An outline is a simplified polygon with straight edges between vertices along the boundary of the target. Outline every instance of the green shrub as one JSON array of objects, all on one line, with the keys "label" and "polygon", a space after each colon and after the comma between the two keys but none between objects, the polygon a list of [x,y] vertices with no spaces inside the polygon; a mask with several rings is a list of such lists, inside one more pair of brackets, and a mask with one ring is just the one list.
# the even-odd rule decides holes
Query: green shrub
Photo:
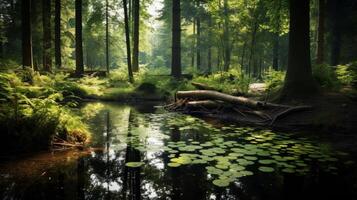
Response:
[{"label": "green shrub", "polygon": [[350,85],[348,86],[355,84],[357,80],[357,62],[354,62],[349,64],[343,65],[338,65],[336,68],[337,79],[344,85]]},{"label": "green shrub", "polygon": [[321,87],[329,89],[337,89],[340,87],[340,83],[338,79],[337,80],[337,75],[333,67],[326,65],[327,64],[324,64],[320,65],[314,65],[312,68],[313,76],[314,78]]},{"label": "green shrub", "polygon": [[232,69],[227,72],[217,72],[210,75],[204,76],[197,76],[191,81],[206,84],[228,94],[236,94],[247,93],[249,89],[249,85],[251,82],[251,78],[243,73],[239,70],[235,69]]},{"label": "green shrub", "polygon": [[285,72],[281,71],[277,71],[270,67],[265,73],[263,77],[263,79],[266,84],[266,86],[267,90],[272,91],[276,91],[280,89],[283,86],[285,78]]}]

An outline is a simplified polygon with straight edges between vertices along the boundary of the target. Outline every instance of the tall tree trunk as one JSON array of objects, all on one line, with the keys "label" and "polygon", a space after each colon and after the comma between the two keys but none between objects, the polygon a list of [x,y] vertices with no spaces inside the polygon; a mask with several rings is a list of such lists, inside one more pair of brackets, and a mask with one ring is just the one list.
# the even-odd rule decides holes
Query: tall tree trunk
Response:
[{"label": "tall tree trunk", "polygon": [[[209,42],[208,47],[208,57],[207,55],[208,63],[208,74],[211,74],[212,72],[212,47],[211,42]],[[209,16],[208,23],[208,40],[211,41],[212,35],[212,18],[213,17]]]},{"label": "tall tree trunk", "polygon": [[134,15],[133,19],[134,19],[133,42],[133,70],[134,72],[138,72],[139,70],[139,22],[140,12],[139,14],[140,8],[140,0],[134,0],[134,6],[133,4],[134,10]]},{"label": "tall tree trunk", "polygon": [[106,0],[106,13],[105,17],[106,21],[106,69],[108,76],[110,71],[109,66],[109,9],[108,0]]},{"label": "tall tree trunk", "polygon": [[252,63],[254,55],[255,46],[256,42],[256,36],[258,28],[258,23],[257,19],[255,19],[253,27],[251,42],[249,58],[248,63],[248,73],[249,77],[251,74],[252,68],[251,70],[252,66]]},{"label": "tall tree trunk", "polygon": [[229,41],[230,36],[229,29],[229,25],[228,4],[228,0],[224,0],[224,34],[224,39],[223,43],[225,44],[224,47],[224,71],[228,71],[230,66],[231,50],[231,45]]},{"label": "tall tree trunk", "polygon": [[281,24],[280,20],[281,6],[281,0],[278,0],[277,3],[278,3],[275,18],[276,16],[276,26],[273,35],[273,64],[272,66],[274,70],[279,70],[279,58],[280,38]]},{"label": "tall tree trunk", "polygon": [[[195,50],[194,52],[196,39],[194,36],[193,38],[191,52],[191,67],[194,67],[195,55]],[[196,22],[197,21],[193,20],[193,35],[195,35],[196,31]]]},{"label": "tall tree trunk", "polygon": [[201,27],[200,10],[200,0],[196,0],[198,12],[197,13],[196,19],[197,29],[197,40],[196,57],[197,57],[196,60],[197,69],[200,73],[201,69],[201,46],[200,48],[201,43],[200,39],[201,31]]},{"label": "tall tree trunk", "polygon": [[331,30],[332,30],[331,52],[331,65],[334,66],[338,65],[340,62],[341,41],[341,24],[342,20],[341,3],[339,0],[331,0],[332,6],[331,18],[332,24]]},{"label": "tall tree trunk", "polygon": [[318,28],[317,47],[317,51],[316,53],[317,57],[316,62],[318,64],[322,64],[324,61],[324,50],[325,26],[325,14],[326,4],[325,0],[319,0],[319,7],[318,24]]},{"label": "tall tree trunk", "polygon": [[75,45],[76,65],[76,74],[77,76],[81,76],[84,74],[83,55],[83,50],[82,31],[82,0],[75,0]]},{"label": "tall tree trunk", "polygon": [[57,68],[61,68],[62,67],[61,52],[61,0],[55,0],[55,63]]},{"label": "tall tree trunk", "polygon": [[290,4],[289,8],[290,12],[289,43],[288,66],[284,85],[281,96],[284,99],[298,98],[304,96],[310,95],[316,92],[316,86],[313,80],[311,67],[310,48],[310,19],[309,15],[310,7],[310,0],[300,1],[302,0],[290,0]]},{"label": "tall tree trunk", "polygon": [[42,0],[42,6],[43,26],[43,67],[44,71],[51,72],[52,65],[51,52],[51,25],[50,21],[51,17],[51,0]]},{"label": "tall tree trunk", "polygon": [[29,0],[23,0],[21,1],[22,13],[22,62],[23,68],[28,67],[33,68],[33,59],[32,44],[31,25],[31,1]]},{"label": "tall tree trunk", "polygon": [[129,78],[129,82],[133,83],[134,81],[132,69],[131,57],[130,36],[129,24],[128,13],[127,4],[127,0],[123,0],[124,12],[125,30],[126,42],[127,56],[128,74]]},{"label": "tall tree trunk", "polygon": [[272,66],[274,70],[279,70],[279,38],[280,40],[279,35],[279,33],[274,33],[273,38],[274,36],[273,43],[274,41],[273,48],[273,64]]},{"label": "tall tree trunk", "polygon": [[247,69],[245,69],[244,64],[245,53],[246,55],[245,51],[246,53],[246,44],[247,46],[246,42],[244,42],[242,51],[241,60],[241,69],[243,70],[244,69],[246,73],[247,71]]},{"label": "tall tree trunk", "polygon": [[171,75],[176,78],[180,78],[181,76],[181,25],[181,19],[180,14],[181,16],[180,0],[174,0],[176,1],[172,1],[172,58]]}]

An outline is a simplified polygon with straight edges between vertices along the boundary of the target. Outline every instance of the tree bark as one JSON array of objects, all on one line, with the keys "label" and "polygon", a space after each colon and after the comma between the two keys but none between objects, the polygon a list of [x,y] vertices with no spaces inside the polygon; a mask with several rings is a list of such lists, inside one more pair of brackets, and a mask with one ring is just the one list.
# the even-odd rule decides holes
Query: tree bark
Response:
[{"label": "tree bark", "polygon": [[[195,44],[196,38],[193,38],[192,44],[191,55],[191,67],[194,67],[195,61],[194,63],[195,59],[195,49],[194,51],[195,47]],[[196,23],[194,19],[193,22],[193,33],[191,34],[195,35],[196,31]]]},{"label": "tree bark", "polygon": [[124,13],[125,29],[126,42],[127,56],[128,74],[129,78],[129,82],[133,83],[134,81],[132,69],[131,56],[130,37],[129,22],[128,15],[127,4],[127,0],[123,0]]},{"label": "tree bark", "polygon": [[317,46],[317,50],[316,54],[317,56],[316,60],[316,64],[322,64],[324,61],[324,48],[325,42],[324,44],[325,32],[325,14],[326,4],[325,0],[319,0],[319,6],[318,25],[318,29]]},{"label": "tree bark", "polygon": [[82,0],[75,0],[75,45],[76,65],[76,74],[77,76],[81,76],[84,74],[83,55],[83,50],[82,31]]},{"label": "tree bark", "polygon": [[[212,46],[211,42],[208,43],[207,58],[207,65],[208,69],[207,70],[207,74],[211,74],[212,72]],[[212,17],[210,14],[208,17],[208,40],[211,41],[212,39]]]},{"label": "tree bark", "polygon": [[273,64],[272,66],[274,70],[279,70],[279,33],[274,33],[274,39],[273,43],[274,41],[273,48]]},{"label": "tree bark", "polygon": [[247,68],[246,70],[244,66],[244,61],[246,49],[246,44],[247,46],[246,42],[244,42],[242,51],[241,60],[241,69],[245,69],[245,72],[247,72]]},{"label": "tree bark", "polygon": [[181,76],[181,25],[181,19],[180,14],[181,16],[180,0],[176,0],[172,2],[172,52],[171,75],[176,78],[180,78]]},{"label": "tree bark", "polygon": [[197,29],[197,40],[196,57],[197,57],[196,60],[197,69],[200,73],[201,69],[201,46],[200,48],[201,43],[200,39],[201,33],[201,27],[200,10],[200,0],[196,0],[198,12],[197,13],[196,19]]},{"label": "tree bark", "polygon": [[140,0],[134,0],[133,3],[134,10],[133,17],[134,22],[133,39],[133,70],[134,72],[138,72],[139,70],[139,29],[140,5]]},{"label": "tree bark", "polygon": [[106,21],[106,69],[108,75],[110,73],[109,64],[110,66],[109,61],[109,9],[108,0],[106,0],[106,13],[105,17]]},{"label": "tree bark", "polygon": [[52,65],[51,52],[51,25],[50,21],[51,17],[51,0],[42,0],[42,4],[43,28],[43,67],[44,71],[51,72]]},{"label": "tree bark", "polygon": [[257,19],[255,19],[253,27],[251,42],[249,58],[248,63],[248,67],[247,65],[248,71],[248,75],[251,76],[252,68],[252,64],[254,53],[255,46],[256,42],[256,35],[258,28],[258,23]]},{"label": "tree bark", "polygon": [[31,1],[29,0],[23,0],[21,1],[22,13],[22,62],[23,68],[28,67],[33,68],[33,60],[32,43],[31,24]]},{"label": "tree bark", "polygon": [[289,40],[288,66],[284,86],[281,95],[282,98],[297,98],[310,95],[316,92],[317,88],[313,80],[311,67],[310,48],[310,20],[309,13],[310,7],[309,0],[304,1],[298,0],[290,0],[290,17]]},{"label": "tree bark", "polygon": [[332,32],[331,51],[331,65],[334,66],[338,65],[340,62],[341,41],[341,21],[342,23],[341,2],[338,0],[331,0],[332,6],[331,18],[332,24],[331,30]]},{"label": "tree bark", "polygon": [[61,52],[61,0],[55,0],[55,63],[57,68],[61,68],[62,67]]},{"label": "tree bark", "polygon": [[224,42],[222,43],[226,44],[224,46],[224,71],[228,71],[230,67],[231,51],[231,45],[229,41],[230,36],[229,27],[229,23],[228,4],[228,0],[224,0],[224,4],[223,8],[224,12],[224,38]]}]

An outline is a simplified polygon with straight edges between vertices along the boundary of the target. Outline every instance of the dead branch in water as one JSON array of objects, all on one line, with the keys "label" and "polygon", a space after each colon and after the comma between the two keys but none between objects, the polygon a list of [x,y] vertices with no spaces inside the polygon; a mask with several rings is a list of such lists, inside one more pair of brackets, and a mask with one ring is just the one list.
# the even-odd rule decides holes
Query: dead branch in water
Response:
[{"label": "dead branch in water", "polygon": [[259,101],[245,97],[239,96],[235,96],[211,90],[195,90],[193,91],[178,91],[175,96],[175,102],[163,107],[167,110],[181,112],[189,114],[197,114],[207,116],[225,115],[230,114],[230,116],[235,118],[236,121],[262,126],[273,126],[276,121],[294,113],[309,110],[313,107],[307,106],[292,106],[279,104],[269,103],[266,101]]}]

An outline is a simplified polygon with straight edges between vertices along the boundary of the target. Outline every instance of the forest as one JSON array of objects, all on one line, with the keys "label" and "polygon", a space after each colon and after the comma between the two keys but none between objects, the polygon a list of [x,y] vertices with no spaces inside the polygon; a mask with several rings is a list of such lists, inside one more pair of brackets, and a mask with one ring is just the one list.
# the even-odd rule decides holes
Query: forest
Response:
[{"label": "forest", "polygon": [[0,199],[155,199],[193,200],[206,199],[279,200],[292,199],[357,199],[357,113],[357,1],[352,0],[88,0],[1,0],[0,5]]}]

